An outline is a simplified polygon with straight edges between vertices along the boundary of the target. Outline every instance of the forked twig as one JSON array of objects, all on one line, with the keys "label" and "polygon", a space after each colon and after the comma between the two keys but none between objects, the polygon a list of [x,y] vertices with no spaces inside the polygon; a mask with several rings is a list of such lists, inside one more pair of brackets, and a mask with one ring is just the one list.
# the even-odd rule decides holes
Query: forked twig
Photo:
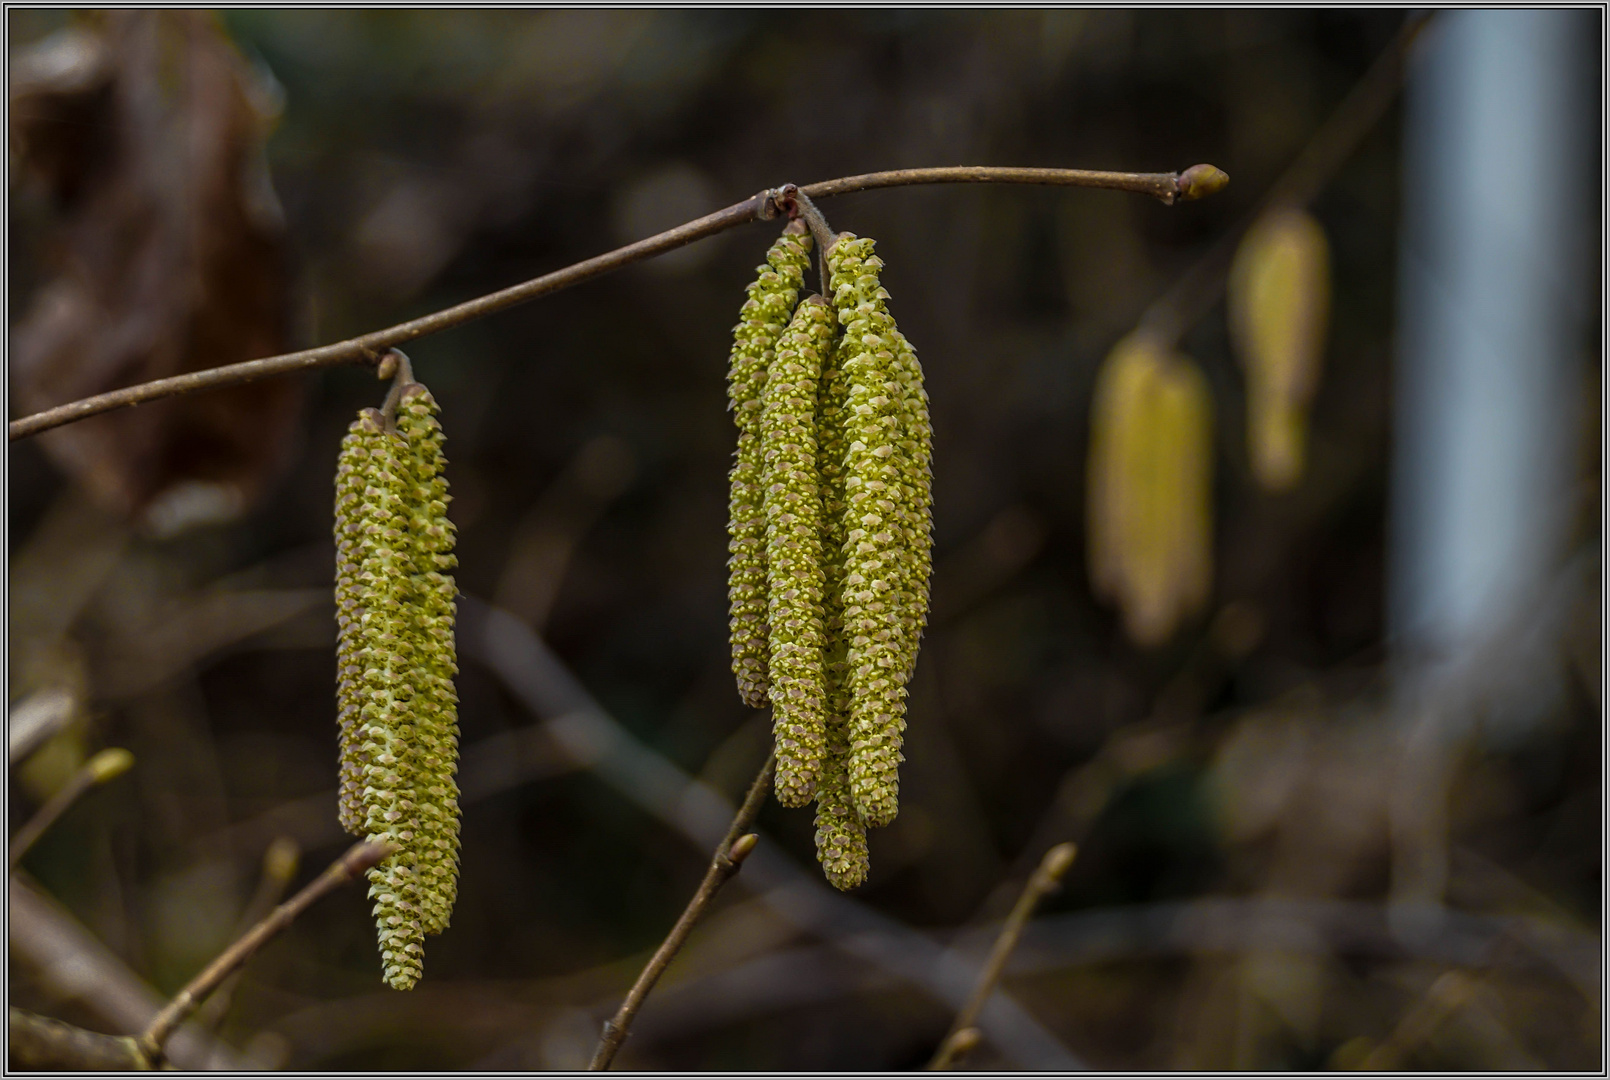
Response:
[{"label": "forked twig", "polygon": [[931,1070],[948,1070],[979,1042],[982,1034],[974,1025],[1000,978],[1009,957],[1022,935],[1027,922],[1042,899],[1056,888],[1073,863],[1077,852],[1076,844],[1064,842],[1049,849],[1030,878],[1012,911],[1006,920],[981,971],[973,992],[958,1014],[927,1068]]},{"label": "forked twig", "polygon": [[[746,200],[645,239],[496,292],[409,321],[329,345],[165,378],[81,399],[9,422],[8,439],[13,441],[110,411],[185,393],[243,383],[292,372],[353,363],[380,364],[384,350],[524,303],[756,220],[770,220],[780,212],[774,201],[778,189],[767,189]],[[886,187],[944,183],[1009,183],[1113,189],[1152,195],[1166,203],[1187,201],[1218,191],[1227,177],[1213,166],[1196,165],[1180,173],[1140,173],[1001,167],[949,167],[898,170],[834,179],[797,188],[812,199]]]},{"label": "forked twig", "polygon": [[170,1035],[222,981],[245,963],[270,940],[292,923],[302,912],[333,889],[354,879],[392,853],[393,846],[384,842],[363,841],[354,845],[319,876],[236,941],[195,977],[154,1017],[138,1041],[141,1050],[152,1063],[160,1065],[163,1059],[163,1046]]},{"label": "forked twig", "polygon": [[770,789],[775,762],[775,753],[769,755],[756,776],[726,835],[717,847],[708,870],[698,889],[664,941],[651,958],[631,988],[614,1016],[605,1022],[599,1043],[588,1066],[589,1071],[606,1071],[630,1032],[631,1024],[646,997],[682,946],[691,930],[723,885],[740,870],[743,861],[758,843],[758,835],[749,831]]}]

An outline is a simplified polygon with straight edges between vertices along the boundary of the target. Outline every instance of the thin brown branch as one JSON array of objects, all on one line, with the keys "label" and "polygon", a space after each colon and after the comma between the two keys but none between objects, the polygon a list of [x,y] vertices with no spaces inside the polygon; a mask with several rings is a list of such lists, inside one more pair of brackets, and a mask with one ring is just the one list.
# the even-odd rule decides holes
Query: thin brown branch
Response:
[{"label": "thin brown branch", "polygon": [[[295,876],[300,862],[300,847],[292,838],[280,836],[270,843],[265,851],[258,888],[239,918],[237,925],[237,936],[243,934],[271,913]],[[227,1013],[242,974],[239,969],[222,982],[201,1006],[196,1015],[197,1024],[205,1030],[215,1031]]]},{"label": "thin brown branch", "polygon": [[19,831],[10,843],[8,853],[8,870],[14,870],[24,856],[44,833],[82,796],[91,789],[120,775],[132,766],[134,758],[130,752],[119,747],[99,752],[59,789]]},{"label": "thin brown branch", "polygon": [[1171,348],[1219,300],[1225,286],[1228,268],[1244,233],[1266,212],[1278,206],[1302,206],[1313,200],[1387,110],[1401,88],[1409,52],[1433,15],[1411,12],[1389,44],[1289,166],[1237,226],[1224,234],[1170,289],[1149,306],[1138,324]]},{"label": "thin brown branch", "polygon": [[615,1015],[605,1023],[599,1043],[588,1066],[589,1071],[606,1071],[629,1034],[632,1022],[647,996],[684,943],[689,933],[725,883],[735,875],[758,841],[758,836],[749,831],[770,789],[775,763],[774,752],[766,760],[755,778],[726,835],[717,847],[703,881],[678,920],[630,989]]},{"label": "thin brown branch", "polygon": [[928,1065],[928,1070],[948,1070],[980,1041],[981,1035],[975,1025],[996,985],[1034,910],[1045,896],[1055,890],[1075,859],[1077,847],[1066,841],[1049,849],[1032,875],[1004,925],[981,971],[973,992],[954,1020],[950,1030]]},{"label": "thin brown branch", "polygon": [[245,963],[269,941],[288,926],[307,908],[335,888],[352,880],[387,857],[395,849],[388,843],[363,841],[353,846],[312,882],[241,937],[187,984],[152,1020],[139,1039],[140,1048],[151,1061],[161,1063],[166,1039],[223,980]]},{"label": "thin brown branch", "polygon": [[89,1031],[51,1018],[40,1016],[12,1006],[9,1010],[8,1067],[14,1070],[35,1071],[149,1071],[152,1067],[133,1037],[113,1036]]},{"label": "thin brown branch", "polygon": [[[164,1006],[165,1000],[62,906],[46,894],[22,872],[16,872],[8,880],[8,937],[12,962],[27,966],[33,977],[59,1001],[73,1001],[112,1031],[141,1031]],[[188,1023],[177,1030],[166,1045],[167,1056],[177,1067],[188,1070],[219,1069],[239,1071],[245,1062],[233,1049]]]},{"label": "thin brown branch", "polygon": [[[8,432],[12,441],[103,413],[177,395],[254,381],[262,378],[344,364],[379,364],[384,350],[524,303],[756,220],[768,220],[776,216],[775,189],[768,189],[746,200],[648,238],[496,292],[394,326],[324,346],[165,378],[81,399],[10,422]],[[942,183],[1014,183],[1115,189],[1152,195],[1167,203],[1194,198],[1220,187],[1200,183],[1204,166],[1196,166],[1181,173],[1137,173],[998,167],[950,167],[898,170],[828,180],[797,189],[814,198],[887,187]]]}]

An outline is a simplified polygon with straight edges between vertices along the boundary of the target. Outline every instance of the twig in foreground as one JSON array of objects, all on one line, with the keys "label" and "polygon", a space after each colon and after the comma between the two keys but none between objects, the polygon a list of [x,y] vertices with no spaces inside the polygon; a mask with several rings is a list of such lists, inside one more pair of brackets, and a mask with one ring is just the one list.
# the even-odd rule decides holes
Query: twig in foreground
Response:
[{"label": "twig in foreground", "polygon": [[387,857],[394,850],[390,844],[364,841],[357,843],[313,881],[240,938],[186,985],[152,1020],[138,1041],[142,1052],[155,1064],[161,1065],[164,1044],[170,1035],[219,984],[316,901],[335,888],[352,880]]},{"label": "twig in foreground", "polygon": [[127,749],[111,748],[98,753],[75,774],[61,789],[56,792],[18,832],[9,845],[8,856],[8,870],[15,869],[22,858],[45,832],[81,797],[92,788],[113,779],[129,769],[134,763],[133,755]]},{"label": "twig in foreground", "polygon": [[1017,944],[1030,917],[1041,900],[1055,889],[1072,864],[1077,852],[1076,844],[1069,842],[1056,845],[1047,851],[1004,924],[969,999],[957,1015],[950,1030],[927,1067],[931,1070],[948,1070],[980,1041],[981,1033],[974,1025],[1001,976],[1008,958]]},{"label": "twig in foreground", "polygon": [[12,1069],[34,1071],[149,1071],[151,1066],[132,1037],[107,1035],[82,1029],[58,1020],[34,1014],[13,1006],[9,1010],[8,1066]]},{"label": "twig in foreground", "polygon": [[716,849],[709,868],[697,891],[664,941],[648,962],[614,1016],[605,1023],[600,1041],[588,1066],[589,1071],[606,1071],[629,1034],[631,1024],[646,997],[682,946],[689,933],[722,886],[741,869],[741,864],[758,842],[758,836],[748,831],[769,793],[775,762],[774,752],[768,757],[755,778],[726,835]]},{"label": "twig in foreground", "polygon": [[[521,283],[394,326],[316,348],[183,374],[104,393],[46,410],[8,423],[8,438],[12,441],[106,412],[180,394],[242,383],[295,371],[357,363],[378,364],[385,349],[480,318],[656,256],[752,221],[776,217],[775,189],[768,189],[746,200],[651,237]],[[814,198],[885,187],[940,183],[1010,183],[1114,189],[1153,195],[1166,203],[1191,200],[1215,193],[1227,183],[1227,175],[1211,165],[1195,165],[1181,173],[1134,173],[1003,167],[945,167],[888,171],[819,182],[797,189]]]}]

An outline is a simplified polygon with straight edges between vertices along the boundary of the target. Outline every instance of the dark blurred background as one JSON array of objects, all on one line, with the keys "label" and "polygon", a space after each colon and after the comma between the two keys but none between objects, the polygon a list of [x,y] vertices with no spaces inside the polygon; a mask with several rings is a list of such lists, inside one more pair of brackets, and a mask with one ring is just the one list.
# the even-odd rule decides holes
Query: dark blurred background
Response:
[{"label": "dark blurred background", "polygon": [[[1401,11],[253,11],[100,17],[10,9],[12,416],[143,378],[342,339],[512,284],[730,204],[769,186],[907,166],[993,164],[1163,171],[1211,161],[1232,177],[1223,194],[1177,207],[1114,191],[967,186],[882,190],[824,201],[832,226],[877,238],[893,312],[924,363],[935,431],[933,614],[912,688],[900,818],[875,834],[862,904],[977,959],[1041,853],[1074,838],[1082,854],[1022,945],[1003,987],[1074,1060],[1105,1069],[1595,1069],[1600,1059],[1601,752],[1599,251],[1586,242],[1582,310],[1564,334],[1568,502],[1527,622],[1491,646],[1518,664],[1524,717],[1417,744],[1387,621],[1403,130],[1391,107],[1310,204],[1331,241],[1331,326],[1302,483],[1276,496],[1248,471],[1241,373],[1217,306],[1181,341],[1213,388],[1215,459],[1212,599],[1162,646],[1137,648],[1086,581],[1085,465],[1091,391],[1100,361],[1157,297],[1249,212],[1400,29]],[[331,511],[334,456],[345,425],[384,391],[365,371],[341,369],[158,405],[9,447],[10,700],[15,713],[63,691],[68,725],[11,773],[12,831],[97,748],[128,746],[134,771],[83,798],[25,859],[23,870],[132,977],[170,995],[238,932],[275,836],[296,841],[306,881],[345,846],[336,823]],[[726,636],[726,357],[743,290],[776,230],[758,223],[408,347],[417,373],[442,403],[463,594],[517,615],[642,746],[736,799],[766,754],[767,720],[736,697]],[[406,995],[382,987],[368,904],[354,887],[325,899],[256,959],[208,1023],[252,1064],[300,1069],[581,1068],[605,1018],[695,889],[710,852],[561,754],[507,678],[466,649],[460,679],[462,746],[484,748],[464,802],[462,883],[451,929],[427,941],[424,982]],[[905,1069],[924,1064],[953,1012],[931,992],[792,924],[737,878],[648,1003],[618,1065],[646,1069]],[[13,904],[11,1003],[118,1033],[106,1004],[24,944]],[[767,806],[763,836],[815,874],[811,814]],[[1403,908],[1403,851],[1416,842],[1442,871]],[[1596,53],[1572,92],[1596,141],[1600,77]],[[988,1034],[969,1064],[1009,1069],[1036,1064]],[[229,104],[159,105],[174,78]],[[1575,232],[1599,236],[1597,183],[1587,181]],[[1459,715],[1504,713],[1474,690]],[[1430,758],[1417,787],[1393,769]]]}]

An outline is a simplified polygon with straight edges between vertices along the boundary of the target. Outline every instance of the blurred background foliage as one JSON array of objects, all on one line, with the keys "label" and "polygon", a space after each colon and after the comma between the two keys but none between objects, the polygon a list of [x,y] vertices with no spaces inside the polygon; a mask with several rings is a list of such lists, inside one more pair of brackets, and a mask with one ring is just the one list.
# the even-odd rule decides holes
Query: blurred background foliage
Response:
[{"label": "blurred background foliage", "polygon": [[[1054,842],[1078,839],[1082,853],[1003,985],[1077,1059],[1101,1068],[1590,1068],[1600,1059],[1599,416],[1584,422],[1565,629],[1539,646],[1567,687],[1520,739],[1465,748],[1449,763],[1446,903],[1463,921],[1428,936],[1396,929],[1385,914],[1392,856],[1387,807],[1394,755],[1385,633],[1390,387],[1399,170],[1397,109],[1368,135],[1310,208],[1329,239],[1329,330],[1300,481],[1276,494],[1259,486],[1248,456],[1244,378],[1220,307],[1186,333],[1213,400],[1212,575],[1202,610],[1147,648],[1126,638],[1122,617],[1091,592],[1085,539],[1090,404],[1100,362],[1177,276],[1242,220],[1399,28],[1399,11],[224,11],[215,25],[240,50],[229,84],[262,129],[206,135],[228,149],[229,183],[262,146],[278,206],[261,227],[283,310],[251,307],[256,336],[195,329],[177,312],[163,371],[140,373],[113,363],[43,380],[79,390],[337,340],[552,270],[787,182],[885,169],[967,163],[1165,171],[1212,161],[1231,175],[1225,193],[1173,208],[1121,192],[932,186],[840,196],[822,207],[836,228],[876,237],[900,327],[919,350],[934,405],[934,611],[912,689],[902,814],[872,837],[872,876],[857,899],[944,942],[1001,918],[1039,856]],[[334,459],[341,432],[384,388],[356,369],[297,379],[295,390],[258,385],[202,416],[177,401],[126,412],[145,446],[166,447],[88,481],[85,461],[120,461],[116,437],[98,449],[44,439],[10,447],[10,702],[62,687],[72,700],[67,727],[13,772],[9,811],[15,824],[106,745],[129,747],[132,772],[92,793],[38,843],[22,865],[125,967],[163,994],[172,993],[235,934],[261,885],[265,850],[277,835],[302,849],[304,881],[342,849],[336,822],[330,534]],[[409,347],[417,371],[441,403],[459,536],[460,590],[502,607],[537,631],[608,711],[647,748],[737,798],[765,754],[767,720],[739,702],[727,664],[725,482],[735,435],[725,411],[726,352],[744,287],[774,230],[756,224]],[[421,987],[385,990],[366,901],[352,888],[325,900],[251,963],[230,999],[207,1016],[223,1040],[260,1067],[384,1069],[580,1068],[600,1024],[691,894],[709,855],[549,748],[504,757],[465,801],[463,878],[451,929],[430,943]],[[920,1066],[950,1022],[943,1003],[800,932],[736,880],[650,1001],[618,1064],[636,1069],[899,1069]],[[91,200],[18,167],[20,108],[13,68],[12,333],[75,273],[92,280],[82,231]],[[538,720],[487,665],[466,659],[460,681],[462,746],[494,750]],[[81,986],[30,960],[13,921],[12,1004],[118,1032]],[[241,215],[209,208],[175,220],[190,238],[220,232],[221,255],[164,257],[173,282],[158,294],[240,269]],[[60,11],[8,11],[12,63],[65,27],[101,24]],[[810,814],[768,806],[765,835],[803,863],[812,863]],[[1597,322],[1580,358],[1584,400],[1598,401]],[[987,1068],[1025,1064],[988,1038],[970,1062]],[[202,53],[215,30],[205,15],[176,37]],[[134,183],[130,169],[88,171],[107,192]],[[127,330],[135,313],[101,304],[105,332]],[[156,80],[176,62],[166,53],[126,77]],[[106,145],[172,160],[120,132]],[[226,476],[216,446],[239,446]]]}]

